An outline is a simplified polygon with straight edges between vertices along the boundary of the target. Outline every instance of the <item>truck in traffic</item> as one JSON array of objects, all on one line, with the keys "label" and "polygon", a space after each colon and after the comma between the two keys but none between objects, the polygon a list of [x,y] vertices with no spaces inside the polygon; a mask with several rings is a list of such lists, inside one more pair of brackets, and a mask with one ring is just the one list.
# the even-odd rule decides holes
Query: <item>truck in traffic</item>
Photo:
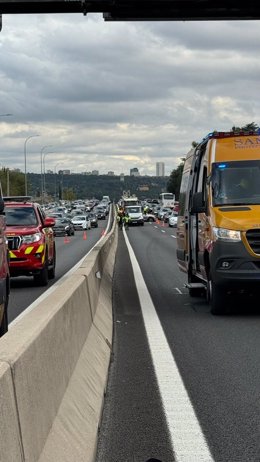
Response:
[{"label": "truck in traffic", "polygon": [[233,296],[241,291],[254,291],[259,286],[260,280],[260,137],[257,133],[229,132],[213,132],[203,139],[196,148],[191,149],[186,156],[181,183],[179,205],[179,214],[177,224],[177,259],[179,268],[187,274],[187,286],[191,296],[197,296],[204,288],[211,307],[211,313],[216,314],[225,313]]}]

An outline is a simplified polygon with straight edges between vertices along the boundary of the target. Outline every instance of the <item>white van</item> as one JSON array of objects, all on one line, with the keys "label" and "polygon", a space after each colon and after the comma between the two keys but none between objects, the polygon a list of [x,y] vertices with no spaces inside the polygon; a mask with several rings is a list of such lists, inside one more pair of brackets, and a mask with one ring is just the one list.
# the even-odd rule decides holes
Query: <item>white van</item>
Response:
[{"label": "white van", "polygon": [[143,226],[144,224],[144,219],[142,211],[142,207],[139,205],[132,205],[130,206],[126,206],[125,209],[125,213],[127,213],[130,218],[130,223],[128,224],[135,224]]}]

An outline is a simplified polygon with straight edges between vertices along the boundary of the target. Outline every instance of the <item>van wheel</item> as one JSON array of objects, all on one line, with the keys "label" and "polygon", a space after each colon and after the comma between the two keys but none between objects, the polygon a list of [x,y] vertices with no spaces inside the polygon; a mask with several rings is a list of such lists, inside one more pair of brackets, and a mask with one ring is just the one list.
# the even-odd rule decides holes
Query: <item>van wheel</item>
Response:
[{"label": "van wheel", "polygon": [[226,314],[226,310],[227,296],[224,288],[218,285],[212,281],[211,276],[210,278],[207,285],[207,301],[210,303],[211,307],[211,314],[216,315],[221,315]]}]

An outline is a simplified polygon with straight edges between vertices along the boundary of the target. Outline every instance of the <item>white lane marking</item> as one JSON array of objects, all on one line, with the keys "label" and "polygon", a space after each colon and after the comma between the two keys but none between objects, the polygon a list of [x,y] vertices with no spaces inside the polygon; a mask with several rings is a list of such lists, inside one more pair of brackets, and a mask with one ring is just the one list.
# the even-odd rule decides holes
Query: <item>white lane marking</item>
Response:
[{"label": "white lane marking", "polygon": [[213,459],[185,387],[165,336],[154,306],[144,280],[141,270],[127,236],[124,230],[124,236],[129,253],[142,312],[149,345],[166,419],[168,426],[176,462],[213,462]]},{"label": "white lane marking", "polygon": [[163,233],[167,232],[165,230],[161,230],[162,234]]},{"label": "white lane marking", "polygon": [[156,228],[158,228],[158,226],[153,226]]},{"label": "white lane marking", "polygon": [[171,237],[176,239],[176,236],[175,235],[171,235]]},{"label": "white lane marking", "polygon": [[176,291],[180,294],[182,294],[181,290],[179,288],[175,288]]}]

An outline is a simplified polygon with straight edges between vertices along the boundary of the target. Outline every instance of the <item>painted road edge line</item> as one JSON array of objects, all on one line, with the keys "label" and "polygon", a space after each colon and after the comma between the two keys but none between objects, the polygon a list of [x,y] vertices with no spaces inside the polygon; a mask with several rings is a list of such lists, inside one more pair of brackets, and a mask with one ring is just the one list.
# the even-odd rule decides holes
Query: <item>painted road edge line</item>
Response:
[{"label": "painted road edge line", "polygon": [[146,285],[140,268],[131,245],[124,229],[123,231],[126,243],[129,253],[142,312],[149,345],[155,372],[162,401],[174,453],[176,458],[176,462],[213,462],[213,459],[185,387],[165,336],[154,306]]}]

